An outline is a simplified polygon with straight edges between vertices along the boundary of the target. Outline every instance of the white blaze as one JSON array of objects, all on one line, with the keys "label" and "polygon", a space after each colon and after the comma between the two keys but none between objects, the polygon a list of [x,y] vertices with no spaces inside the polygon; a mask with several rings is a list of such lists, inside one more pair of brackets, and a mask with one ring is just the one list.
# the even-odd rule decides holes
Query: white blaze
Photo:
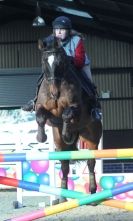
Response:
[{"label": "white blaze", "polygon": [[54,61],[54,55],[50,55],[48,58],[48,62],[51,67],[52,67],[52,65]]}]

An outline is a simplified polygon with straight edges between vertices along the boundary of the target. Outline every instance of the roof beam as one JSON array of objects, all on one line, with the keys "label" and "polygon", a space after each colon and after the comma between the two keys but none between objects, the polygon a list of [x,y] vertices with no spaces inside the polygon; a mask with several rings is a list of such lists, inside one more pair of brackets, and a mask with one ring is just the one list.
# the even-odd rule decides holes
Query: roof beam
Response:
[{"label": "roof beam", "polygon": [[[88,11],[91,15],[92,14],[93,17],[96,17],[97,13],[105,15],[109,15],[115,17],[115,18],[119,18],[127,20],[133,20],[133,13],[130,13],[129,15],[129,11],[121,10],[120,4],[117,4],[117,2],[115,3],[116,7],[112,7],[106,6],[105,8],[105,5],[96,3],[96,2],[100,2],[99,1],[103,3],[104,2],[108,2],[110,1],[108,0],[95,0],[91,1],[85,0],[78,0],[77,3],[83,11],[85,8],[87,12]],[[129,6],[129,10],[131,10],[131,6]],[[115,1],[111,1],[109,2],[114,2]],[[133,8],[133,3],[132,6]]]}]

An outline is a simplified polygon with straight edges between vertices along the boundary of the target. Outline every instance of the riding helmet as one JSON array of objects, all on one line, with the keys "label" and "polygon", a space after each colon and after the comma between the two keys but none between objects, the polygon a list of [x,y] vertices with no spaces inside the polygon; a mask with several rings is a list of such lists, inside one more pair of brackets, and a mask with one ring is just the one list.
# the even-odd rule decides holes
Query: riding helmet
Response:
[{"label": "riding helmet", "polygon": [[67,29],[71,29],[72,27],[71,21],[68,17],[64,16],[59,16],[61,17],[58,17],[54,20],[52,24],[53,28],[53,29],[60,28]]}]

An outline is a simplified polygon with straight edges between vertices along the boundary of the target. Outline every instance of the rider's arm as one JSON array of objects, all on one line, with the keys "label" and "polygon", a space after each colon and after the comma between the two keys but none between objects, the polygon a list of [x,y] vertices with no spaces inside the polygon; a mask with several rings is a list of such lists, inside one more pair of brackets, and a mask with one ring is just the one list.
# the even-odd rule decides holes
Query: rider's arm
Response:
[{"label": "rider's arm", "polygon": [[80,37],[80,39],[75,49],[75,56],[73,57],[73,61],[75,66],[80,69],[84,66],[85,62],[85,50],[83,41]]}]

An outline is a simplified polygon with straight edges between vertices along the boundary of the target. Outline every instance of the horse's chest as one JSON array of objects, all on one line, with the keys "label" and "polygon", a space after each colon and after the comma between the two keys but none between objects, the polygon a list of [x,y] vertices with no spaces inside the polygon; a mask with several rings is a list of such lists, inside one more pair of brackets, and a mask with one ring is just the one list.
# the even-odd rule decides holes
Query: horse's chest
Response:
[{"label": "horse's chest", "polygon": [[54,116],[59,117],[61,116],[63,111],[64,107],[63,103],[61,99],[59,99],[55,101],[52,99],[51,99],[47,101],[45,105],[45,108],[53,114]]}]

